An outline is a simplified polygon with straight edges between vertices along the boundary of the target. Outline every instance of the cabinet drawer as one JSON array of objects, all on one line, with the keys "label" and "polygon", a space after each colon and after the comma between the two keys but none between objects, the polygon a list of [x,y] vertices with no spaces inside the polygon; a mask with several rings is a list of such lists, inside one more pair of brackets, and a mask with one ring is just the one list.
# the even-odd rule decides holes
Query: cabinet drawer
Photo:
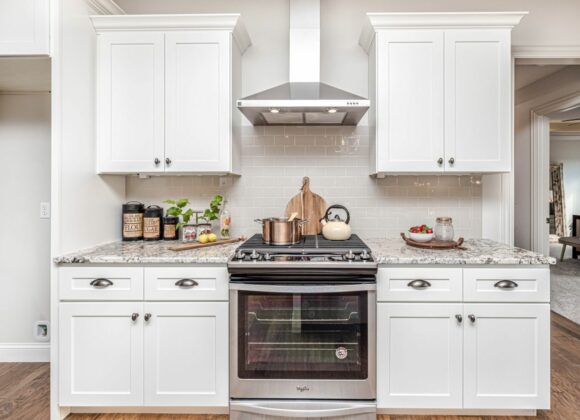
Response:
[{"label": "cabinet drawer", "polygon": [[550,272],[549,268],[539,268],[523,269],[515,268],[511,269],[491,268],[472,268],[468,269],[464,269],[464,300],[467,302],[550,302]]},{"label": "cabinet drawer", "polygon": [[121,300],[126,301],[143,299],[143,268],[137,267],[63,267],[59,269],[59,286],[60,300]]},{"label": "cabinet drawer", "polygon": [[459,268],[426,268],[389,268],[379,269],[378,276],[378,301],[407,301],[411,302],[432,301],[462,301],[462,270]]},{"label": "cabinet drawer", "polygon": [[145,268],[145,300],[202,301],[209,300],[218,301],[228,301],[228,273],[226,267],[188,267],[184,268],[172,267],[166,267],[162,268]]}]

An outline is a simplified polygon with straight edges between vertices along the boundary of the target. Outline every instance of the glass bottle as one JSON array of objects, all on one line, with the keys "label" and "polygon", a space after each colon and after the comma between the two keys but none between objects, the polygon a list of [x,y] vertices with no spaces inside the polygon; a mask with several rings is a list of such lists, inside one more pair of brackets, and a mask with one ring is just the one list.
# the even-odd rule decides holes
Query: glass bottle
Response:
[{"label": "glass bottle", "polygon": [[223,207],[221,211],[219,216],[220,226],[220,239],[229,239],[230,237],[231,216],[229,212],[226,207],[227,201],[224,201]]}]

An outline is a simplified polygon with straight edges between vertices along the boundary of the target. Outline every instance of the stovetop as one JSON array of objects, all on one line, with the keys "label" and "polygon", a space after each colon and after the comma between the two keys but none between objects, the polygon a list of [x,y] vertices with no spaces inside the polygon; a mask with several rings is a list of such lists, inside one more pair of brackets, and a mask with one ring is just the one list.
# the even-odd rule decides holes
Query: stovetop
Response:
[{"label": "stovetop", "polygon": [[377,270],[377,265],[368,246],[356,235],[352,235],[350,239],[343,241],[332,241],[324,239],[321,235],[305,235],[299,244],[280,246],[265,244],[260,234],[256,234],[240,246],[228,262],[228,267],[230,274],[250,274],[254,275],[283,274],[333,275],[337,276],[350,275],[374,275]]}]

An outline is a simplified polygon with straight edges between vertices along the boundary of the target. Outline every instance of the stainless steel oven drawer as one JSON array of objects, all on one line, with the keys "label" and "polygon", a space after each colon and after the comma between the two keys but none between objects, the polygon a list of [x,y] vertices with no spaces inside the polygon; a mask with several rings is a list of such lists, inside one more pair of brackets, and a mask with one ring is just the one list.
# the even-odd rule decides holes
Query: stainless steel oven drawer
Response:
[{"label": "stainless steel oven drawer", "polygon": [[305,419],[348,420],[376,420],[376,403],[363,401],[343,401],[321,400],[317,401],[285,400],[262,400],[240,401],[235,400],[230,402],[230,420],[294,420],[298,418]]}]

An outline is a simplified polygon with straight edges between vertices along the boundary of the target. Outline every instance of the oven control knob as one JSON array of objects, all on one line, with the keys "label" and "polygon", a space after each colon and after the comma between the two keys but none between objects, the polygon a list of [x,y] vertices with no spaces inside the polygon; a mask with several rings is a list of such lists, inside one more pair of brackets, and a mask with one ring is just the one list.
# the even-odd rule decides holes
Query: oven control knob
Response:
[{"label": "oven control knob", "polygon": [[239,250],[235,253],[234,258],[237,260],[243,260],[245,258],[245,254],[244,251],[240,250]]},{"label": "oven control knob", "polygon": [[259,257],[259,255],[255,249],[253,250],[252,251],[250,255],[250,259],[255,260],[257,260]]},{"label": "oven control knob", "polygon": [[360,255],[361,260],[370,260],[371,257],[368,251],[366,249],[362,251]]},{"label": "oven control knob", "polygon": [[270,261],[272,260],[272,256],[268,253],[266,253],[263,255],[263,259],[266,261]]},{"label": "oven control knob", "polygon": [[353,261],[355,259],[355,255],[352,250],[349,250],[344,256],[345,259],[349,261]]}]

